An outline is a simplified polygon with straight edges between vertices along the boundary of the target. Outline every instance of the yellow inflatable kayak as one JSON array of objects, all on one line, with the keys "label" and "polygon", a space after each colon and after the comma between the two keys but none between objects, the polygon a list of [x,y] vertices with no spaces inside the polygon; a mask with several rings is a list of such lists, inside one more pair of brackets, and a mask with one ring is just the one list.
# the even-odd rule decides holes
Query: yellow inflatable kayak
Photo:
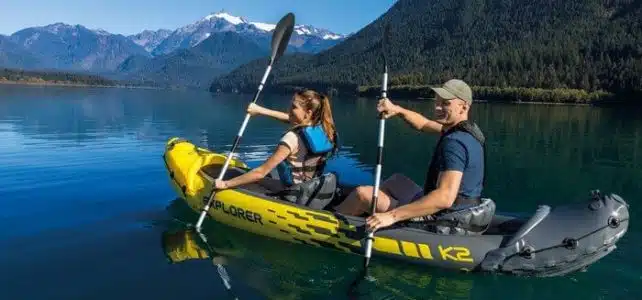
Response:
[{"label": "yellow inflatable kayak", "polygon": [[[471,271],[498,272],[516,275],[557,276],[583,269],[613,251],[616,243],[628,230],[628,205],[616,194],[603,195],[598,192],[590,193],[589,202],[558,207],[554,210],[545,205],[539,207],[534,213],[521,217],[496,213],[490,226],[483,235],[453,235],[439,234],[408,224],[400,224],[376,232],[372,250],[372,258],[383,257],[447,269]],[[273,197],[269,185],[260,182],[237,188],[217,192],[213,203],[207,215],[210,219],[226,225],[262,236],[300,244],[363,255],[364,233],[364,218],[344,215],[326,210],[313,209]],[[225,160],[225,156],[197,146],[188,141],[175,137],[168,140],[163,158],[173,187],[178,195],[196,212],[200,212],[211,192],[212,184]],[[232,160],[224,178],[232,178],[249,170],[248,166],[240,160]]]}]

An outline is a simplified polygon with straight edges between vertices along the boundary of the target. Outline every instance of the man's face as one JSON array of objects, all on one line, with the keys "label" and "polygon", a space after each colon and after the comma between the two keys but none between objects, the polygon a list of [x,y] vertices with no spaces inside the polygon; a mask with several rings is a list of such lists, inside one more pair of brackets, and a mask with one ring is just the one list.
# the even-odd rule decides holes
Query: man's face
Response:
[{"label": "man's face", "polygon": [[466,102],[460,99],[449,99],[447,100],[442,98],[438,95],[436,95],[435,104],[435,121],[443,125],[451,125],[457,123],[463,119],[467,115],[468,106]]}]

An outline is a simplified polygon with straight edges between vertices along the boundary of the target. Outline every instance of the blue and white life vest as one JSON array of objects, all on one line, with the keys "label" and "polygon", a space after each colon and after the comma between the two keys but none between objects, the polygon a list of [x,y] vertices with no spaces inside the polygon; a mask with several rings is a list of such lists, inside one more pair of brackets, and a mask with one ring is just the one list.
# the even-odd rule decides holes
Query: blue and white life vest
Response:
[{"label": "blue and white life vest", "polygon": [[[277,167],[279,177],[282,183],[287,186],[294,184],[293,176],[293,172],[314,172],[312,178],[316,177],[322,174],[324,169],[326,160],[333,154],[336,153],[337,146],[330,141],[321,125],[307,126],[298,127],[292,130],[295,134],[299,136],[307,150],[308,155],[304,159],[302,167],[295,167],[287,160],[282,161]],[[337,140],[337,136],[335,133],[335,143]]]}]

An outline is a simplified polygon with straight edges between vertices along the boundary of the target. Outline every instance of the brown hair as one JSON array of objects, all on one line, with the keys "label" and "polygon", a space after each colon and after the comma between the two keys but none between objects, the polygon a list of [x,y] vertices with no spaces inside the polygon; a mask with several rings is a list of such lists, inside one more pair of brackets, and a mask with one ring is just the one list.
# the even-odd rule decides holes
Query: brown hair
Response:
[{"label": "brown hair", "polygon": [[329,97],[325,94],[319,93],[313,90],[295,91],[295,98],[301,105],[304,109],[312,111],[312,123],[315,125],[321,124],[329,140],[336,144],[336,142],[334,138],[336,129],[334,124]]}]

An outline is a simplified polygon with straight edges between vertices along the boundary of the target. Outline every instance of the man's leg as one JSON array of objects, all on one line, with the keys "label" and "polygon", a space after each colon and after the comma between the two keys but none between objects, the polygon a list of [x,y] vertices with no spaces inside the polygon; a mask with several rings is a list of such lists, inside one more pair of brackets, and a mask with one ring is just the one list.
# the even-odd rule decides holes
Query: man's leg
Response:
[{"label": "man's leg", "polygon": [[[376,212],[384,212],[401,205],[409,203],[417,193],[421,192],[422,189],[411,180],[405,176],[400,174],[394,174],[381,184],[381,188],[378,195],[377,207]],[[358,216],[365,212],[370,212],[372,199],[373,186],[359,186],[350,194],[346,198],[342,203],[335,207],[336,211],[344,214]]]},{"label": "man's leg", "polygon": [[396,173],[392,175],[381,184],[382,188],[389,196],[398,201],[398,203],[390,208],[390,209],[394,208],[398,206],[405,205],[413,201],[416,195],[423,192],[423,188],[419,186],[413,181],[409,178],[404,175],[399,173]]},{"label": "man's leg", "polygon": [[[335,207],[335,211],[348,215],[358,216],[365,212],[370,212],[371,202],[372,200],[373,186],[359,186],[352,191],[346,198],[344,201]],[[385,192],[380,190],[378,196],[377,207],[376,212],[385,212],[391,208],[391,203],[396,203],[396,200],[389,197]]]}]

